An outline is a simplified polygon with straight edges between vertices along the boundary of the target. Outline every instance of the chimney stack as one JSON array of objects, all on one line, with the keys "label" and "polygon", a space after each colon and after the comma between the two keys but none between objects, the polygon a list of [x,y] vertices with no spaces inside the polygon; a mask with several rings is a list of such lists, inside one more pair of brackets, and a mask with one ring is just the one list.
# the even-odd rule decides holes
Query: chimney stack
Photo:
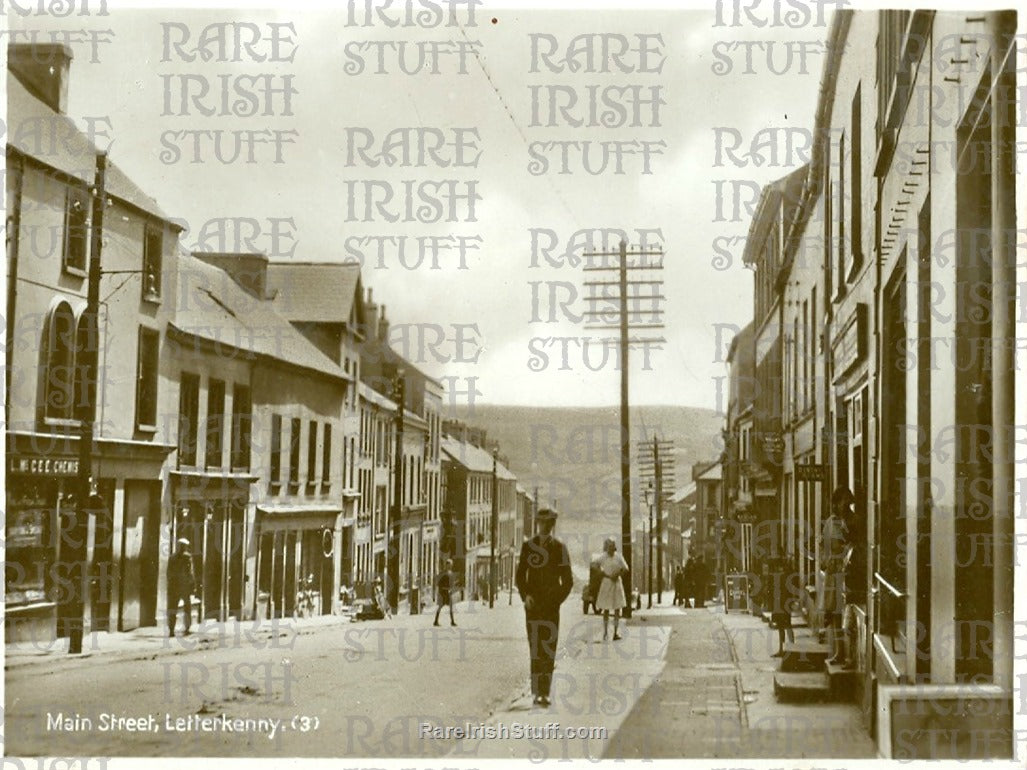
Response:
[{"label": "chimney stack", "polygon": [[67,114],[68,83],[70,66],[73,57],[72,49],[68,45],[55,43],[37,43],[13,43],[8,45],[8,68],[29,91],[56,112]]},{"label": "chimney stack", "polygon": [[366,341],[376,341],[378,337],[378,307],[373,301],[373,291],[371,287],[368,287],[365,305],[365,326],[364,333]]},{"label": "chimney stack", "polygon": [[380,308],[380,316],[378,324],[378,329],[379,341],[385,344],[388,344],[389,323],[386,317],[386,307],[383,303]]},{"label": "chimney stack", "polygon": [[[262,301],[268,299],[267,282],[268,258],[262,253],[232,253],[193,251],[192,256],[223,271],[241,288],[254,298]],[[279,292],[283,294],[283,302],[290,302],[290,286],[282,286]]]}]

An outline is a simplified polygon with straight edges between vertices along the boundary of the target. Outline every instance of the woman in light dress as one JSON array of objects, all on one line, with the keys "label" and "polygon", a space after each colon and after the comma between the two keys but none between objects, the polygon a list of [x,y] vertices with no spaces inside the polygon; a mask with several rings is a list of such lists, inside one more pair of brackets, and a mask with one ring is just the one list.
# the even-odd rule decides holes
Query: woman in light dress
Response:
[{"label": "woman in light dress", "polygon": [[608,638],[608,628],[610,611],[614,612],[614,641],[621,638],[618,631],[620,612],[627,604],[622,581],[622,575],[628,571],[628,566],[623,558],[617,551],[616,541],[612,538],[606,538],[604,545],[604,554],[598,559],[598,565],[602,573],[602,578],[595,603],[596,609],[601,610],[603,614],[604,641]]}]

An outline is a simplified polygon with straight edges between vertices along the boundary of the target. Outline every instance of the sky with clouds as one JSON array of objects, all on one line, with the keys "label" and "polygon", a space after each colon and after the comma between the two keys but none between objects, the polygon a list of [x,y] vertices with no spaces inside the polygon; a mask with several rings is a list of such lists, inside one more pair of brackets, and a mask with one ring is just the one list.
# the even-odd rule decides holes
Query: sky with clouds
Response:
[{"label": "sky with clouds", "polygon": [[[170,214],[188,223],[185,245],[234,251],[247,245],[206,237],[219,217],[260,223],[254,246],[284,260],[337,261],[364,253],[363,281],[386,308],[402,351],[429,374],[455,376],[458,390],[472,377],[481,402],[533,405],[602,405],[618,403],[619,377],[612,348],[604,359],[600,338],[611,333],[584,329],[585,282],[613,277],[561,258],[579,230],[622,229],[636,246],[639,229],[663,232],[664,269],[633,274],[639,281],[661,276],[666,345],[645,364],[640,350],[631,357],[632,402],[715,407],[730,328],[752,318],[752,275],[739,262],[755,190],[804,163],[807,135],[812,126],[828,29],[813,10],[808,19],[765,10],[732,26],[731,3],[685,9],[576,6],[545,10],[487,4],[475,9],[473,26],[464,4],[457,4],[456,25],[389,27],[380,16],[364,26],[364,2],[338,9],[299,4],[278,10],[159,10],[127,7],[111,0],[107,16],[7,17],[13,29],[112,30],[95,49],[83,35],[74,36],[68,112],[73,118],[108,117],[113,138],[109,156]],[[411,145],[411,163],[368,167],[347,138],[374,133],[373,154],[391,129],[419,127],[465,131],[464,166],[416,165],[418,145]],[[455,201],[456,222],[419,198],[405,207],[406,188],[431,191],[444,179],[459,193],[476,192],[472,221],[466,198]],[[605,150],[638,148],[645,141],[654,151],[646,174],[640,154],[624,154],[622,172],[586,173],[583,161],[599,169]],[[548,260],[533,252],[532,228],[553,231],[559,245]],[[247,144],[232,163],[236,137],[273,136],[276,130],[286,143],[254,145],[250,163]],[[742,155],[761,129],[776,129],[760,163]],[[452,247],[418,264],[418,241],[432,238]],[[273,218],[293,220],[276,256],[268,222]],[[395,198],[366,217],[367,190],[379,195],[388,186]],[[219,31],[228,33],[224,57],[216,44],[197,51],[196,42]],[[717,136],[743,142],[733,159],[718,149]],[[279,56],[292,61],[272,61],[271,24],[280,25]],[[431,5],[414,2],[413,17],[436,21]],[[374,249],[378,235],[388,238],[382,260]],[[545,174],[530,165],[541,156],[550,164]],[[238,22],[239,39],[217,23]],[[261,39],[249,48],[243,45],[255,28]],[[220,137],[223,161],[214,155],[213,138]],[[588,109],[592,93],[600,99],[593,118]],[[407,251],[405,267],[395,250],[401,241]],[[462,266],[456,244],[470,245]],[[435,154],[455,161],[452,146]],[[557,52],[532,62],[535,50]],[[715,243],[734,255],[726,264]],[[558,173],[567,147],[568,173]],[[740,193],[738,216],[734,211],[734,185]]]}]

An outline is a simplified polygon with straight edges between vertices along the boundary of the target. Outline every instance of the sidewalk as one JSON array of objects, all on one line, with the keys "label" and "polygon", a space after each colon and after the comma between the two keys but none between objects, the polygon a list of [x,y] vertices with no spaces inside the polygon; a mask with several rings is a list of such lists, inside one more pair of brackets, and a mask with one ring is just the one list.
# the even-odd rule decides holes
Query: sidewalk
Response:
[{"label": "sidewalk", "polygon": [[[383,620],[353,621],[349,615],[329,615],[304,618],[286,618],[244,621],[231,620],[222,622],[207,620],[193,626],[190,636],[182,636],[180,631],[172,640],[163,625],[146,627],[127,632],[90,632],[84,636],[81,654],[68,654],[68,639],[11,642],[5,645],[4,661],[5,669],[40,666],[58,668],[74,667],[83,663],[96,664],[94,658],[121,660],[151,659],[159,655],[169,655],[221,648],[258,647],[261,641],[313,634],[322,629],[354,623],[361,626],[384,628],[417,627],[432,623],[434,608],[417,615],[410,615],[401,608],[401,613]],[[479,602],[469,601],[456,604],[457,617],[481,614],[482,606]]]},{"label": "sidewalk", "polygon": [[770,656],[777,650],[777,631],[750,614],[725,614],[721,605],[704,608],[678,610],[678,616],[669,619],[672,631],[665,667],[658,681],[643,694],[603,756],[608,759],[693,757],[720,758],[876,758],[875,745],[862,726],[860,713],[854,705],[833,703],[803,704],[779,704],[774,697],[773,677],[778,668],[778,659]]},{"label": "sidewalk", "polygon": [[[855,704],[834,702],[800,703],[778,702],[774,694],[774,675],[779,669],[779,659],[770,656],[778,649],[778,631],[750,614],[732,614],[719,615],[724,632],[730,639],[736,654],[745,706],[746,724],[739,756],[758,757],[877,758],[876,745],[863,725],[861,712]],[[795,628],[796,642],[815,637],[810,628]]]}]

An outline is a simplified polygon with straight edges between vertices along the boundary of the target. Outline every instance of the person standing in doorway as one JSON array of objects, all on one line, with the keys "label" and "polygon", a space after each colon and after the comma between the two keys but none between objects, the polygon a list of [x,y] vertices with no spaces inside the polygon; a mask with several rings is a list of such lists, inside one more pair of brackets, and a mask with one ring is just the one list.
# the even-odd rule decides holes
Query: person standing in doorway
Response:
[{"label": "person standing in doorway", "polygon": [[838,603],[843,609],[841,633],[835,646],[834,654],[828,662],[832,664],[840,664],[846,669],[856,669],[859,659],[860,616],[865,617],[867,589],[867,546],[866,519],[862,506],[858,502],[850,510],[846,525],[848,542],[841,560],[842,586],[842,601]]},{"label": "person standing in doorway", "polygon": [[453,574],[452,576],[453,563],[452,559],[447,559],[445,563],[445,571],[439,576],[437,590],[437,609],[434,622],[434,626],[440,626],[439,621],[440,613],[443,607],[448,605],[451,622],[451,626],[456,626],[454,615],[452,594],[453,588]]},{"label": "person standing in doorway", "polygon": [[561,605],[569,595],[573,584],[569,553],[566,545],[553,536],[558,513],[550,509],[540,509],[536,516],[539,533],[523,543],[516,570],[516,585],[525,609],[525,618],[530,657],[531,686],[534,704],[544,707],[550,706],[550,693],[559,633],[559,614]]},{"label": "person standing in doorway", "polygon": [[848,522],[851,518],[854,496],[848,488],[840,486],[833,491],[830,516],[821,524],[820,553],[823,564],[824,576],[823,589],[820,593],[818,607],[820,611],[822,626],[826,632],[826,641],[830,648],[835,649],[838,640],[844,597],[844,581],[845,557],[849,544]]},{"label": "person standing in doorway", "polygon": [[195,579],[192,555],[189,550],[190,544],[189,540],[185,538],[179,538],[176,543],[175,549],[168,561],[167,584],[167,619],[170,637],[174,638],[179,604],[184,602],[185,622],[184,635],[190,635],[192,603],[191,599],[195,588]]},{"label": "person standing in doorway", "polygon": [[771,612],[771,625],[778,630],[778,651],[771,657],[783,657],[786,634],[789,642],[794,644],[795,638],[791,620],[792,610],[798,601],[799,575],[790,565],[788,560],[782,556],[773,556],[770,560],[770,569],[767,577],[768,583],[765,593]]},{"label": "person standing in doorway", "polygon": [[602,572],[602,578],[595,604],[596,608],[603,613],[604,642],[608,637],[608,629],[610,612],[614,612],[614,641],[620,640],[619,627],[620,612],[627,604],[626,598],[623,587],[623,575],[628,572],[628,566],[622,556],[617,552],[616,541],[612,538],[607,538],[604,543],[604,555],[600,558],[599,565]]}]

